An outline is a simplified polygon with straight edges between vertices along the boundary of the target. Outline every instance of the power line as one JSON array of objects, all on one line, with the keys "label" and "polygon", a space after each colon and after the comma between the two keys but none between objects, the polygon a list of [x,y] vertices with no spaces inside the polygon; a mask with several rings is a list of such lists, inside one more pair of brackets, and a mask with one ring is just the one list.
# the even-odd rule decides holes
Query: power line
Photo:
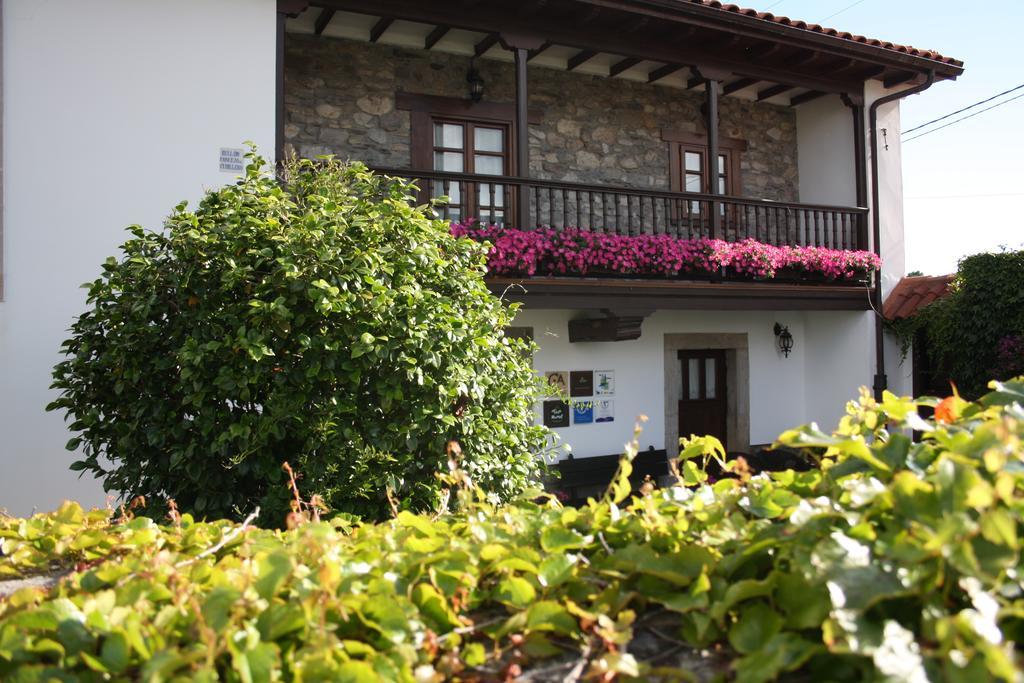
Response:
[{"label": "power line", "polygon": [[1011,102],[1024,96],[1024,93],[1020,94],[974,113],[960,118],[953,121],[910,138],[902,141],[908,142],[938,131],[973,117],[990,110]]},{"label": "power line", "polygon": [[911,132],[931,125],[978,106],[1020,89],[1024,87],[1024,83],[1013,88],[1004,91],[963,108],[909,129],[902,132],[902,136]]},{"label": "power line", "polygon": [[821,22],[827,21],[832,18],[860,4],[866,0],[857,0],[857,1],[822,19]]},{"label": "power line", "polygon": [[905,199],[924,200],[962,199],[967,198],[982,198],[1005,197],[1024,196],[1024,192],[1010,192],[1006,193],[990,193],[974,194],[952,195],[916,196],[906,196]]}]

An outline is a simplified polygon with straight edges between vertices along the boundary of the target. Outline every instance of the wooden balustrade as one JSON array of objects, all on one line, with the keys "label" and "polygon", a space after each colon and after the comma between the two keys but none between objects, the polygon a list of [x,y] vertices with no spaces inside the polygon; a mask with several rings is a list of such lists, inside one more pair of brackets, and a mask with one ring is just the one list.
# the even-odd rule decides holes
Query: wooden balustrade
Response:
[{"label": "wooden balustrade", "polygon": [[[622,235],[667,234],[681,238],[717,238],[732,242],[750,238],[773,245],[816,246],[850,250],[867,248],[867,208],[795,203],[717,195],[628,188],[513,177],[388,168],[374,169],[387,175],[415,180],[423,201],[434,200],[440,216],[456,221],[469,219],[527,229],[537,226],[549,226],[557,229],[575,227],[589,231]],[[529,198],[530,217],[516,216],[521,192]],[[716,211],[720,220],[713,220]]]}]

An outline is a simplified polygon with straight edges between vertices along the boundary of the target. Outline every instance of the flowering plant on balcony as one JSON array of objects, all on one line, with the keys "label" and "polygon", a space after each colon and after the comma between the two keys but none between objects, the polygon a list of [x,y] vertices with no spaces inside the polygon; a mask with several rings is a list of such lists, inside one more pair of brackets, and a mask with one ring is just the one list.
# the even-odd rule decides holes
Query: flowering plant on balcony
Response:
[{"label": "flowering plant on balcony", "polygon": [[724,269],[736,275],[757,278],[773,278],[783,269],[798,275],[817,276],[838,280],[856,280],[879,268],[881,262],[872,252],[810,247],[773,246],[751,239],[735,242],[706,238],[682,239],[662,234],[622,235],[598,233],[571,227],[560,230],[544,227],[533,230],[522,230],[472,222],[452,224],[453,235],[490,243],[489,264],[491,272],[502,275],[595,275],[602,274],[674,277],[687,274],[704,275],[719,273]]}]

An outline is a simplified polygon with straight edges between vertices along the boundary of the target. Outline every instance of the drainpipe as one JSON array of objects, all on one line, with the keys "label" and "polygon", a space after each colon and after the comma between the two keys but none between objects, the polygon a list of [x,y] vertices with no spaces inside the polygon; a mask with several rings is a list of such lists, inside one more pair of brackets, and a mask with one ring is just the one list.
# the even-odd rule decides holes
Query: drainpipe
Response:
[{"label": "drainpipe", "polygon": [[[880,106],[924,91],[934,83],[935,71],[930,69],[924,83],[877,99],[869,106],[869,120],[871,155],[871,175],[873,248],[876,255],[881,258],[880,242],[881,234],[880,230],[877,125],[877,111]],[[875,400],[881,400],[883,391],[887,388],[887,377],[885,373],[885,364],[882,307],[882,279],[880,271],[875,277],[874,288],[872,294],[875,323],[876,371],[874,378],[873,387]]]}]

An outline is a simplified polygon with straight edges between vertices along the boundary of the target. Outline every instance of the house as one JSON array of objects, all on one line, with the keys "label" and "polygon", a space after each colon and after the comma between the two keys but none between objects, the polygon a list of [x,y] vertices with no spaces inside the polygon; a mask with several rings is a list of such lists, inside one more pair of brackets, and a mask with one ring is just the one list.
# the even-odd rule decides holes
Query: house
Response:
[{"label": "house", "polygon": [[[883,315],[887,321],[896,322],[915,316],[923,307],[949,295],[956,276],[952,274],[938,276],[908,276],[903,278],[892,288],[884,302]],[[943,375],[941,369],[935,366],[930,357],[928,340],[923,331],[918,330],[915,334],[908,356],[910,363],[911,389],[915,396],[928,395],[943,396],[949,393],[949,377]]]},{"label": "house", "polygon": [[748,452],[793,424],[812,420],[831,425],[861,384],[909,392],[909,377],[892,342],[884,339],[874,311],[904,272],[898,100],[963,73],[962,63],[932,51],[884,42],[710,0],[456,0],[444,3],[403,0],[91,0],[2,0],[3,86],[3,286],[0,304],[0,504],[19,514],[72,495],[92,504],[103,501],[97,483],[76,480],[60,450],[68,435],[58,415],[44,413],[50,371],[69,322],[84,306],[79,283],[91,279],[133,222],[155,227],[172,204],[233,179],[242,140],[254,140],[266,153],[337,154],[419,182],[425,198],[447,196],[444,216],[527,230],[543,225],[629,239],[716,240],[876,252],[883,265],[869,282],[815,282],[737,278],[720,269],[686,277],[634,278],[621,273],[494,274],[493,290],[525,304],[514,333],[531,335],[541,346],[533,361],[539,373],[561,373],[579,406],[548,405],[547,416],[578,459],[616,453],[630,436],[636,415],[648,416],[640,446],[672,453],[681,434],[704,430],[720,435],[731,451]]}]

